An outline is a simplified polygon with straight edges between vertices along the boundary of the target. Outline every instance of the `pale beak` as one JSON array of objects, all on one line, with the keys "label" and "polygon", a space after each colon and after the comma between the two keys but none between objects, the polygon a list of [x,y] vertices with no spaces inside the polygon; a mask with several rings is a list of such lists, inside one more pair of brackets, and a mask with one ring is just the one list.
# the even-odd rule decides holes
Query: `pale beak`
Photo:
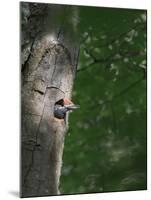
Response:
[{"label": "pale beak", "polygon": [[73,110],[81,107],[79,106],[81,105],[70,104],[69,105],[65,105],[65,107],[69,110]]}]

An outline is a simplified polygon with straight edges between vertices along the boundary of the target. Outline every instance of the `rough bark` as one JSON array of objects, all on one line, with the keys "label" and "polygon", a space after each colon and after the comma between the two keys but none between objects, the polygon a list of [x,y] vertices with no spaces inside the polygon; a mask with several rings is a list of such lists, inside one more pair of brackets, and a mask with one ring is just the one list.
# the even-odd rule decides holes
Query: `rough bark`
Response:
[{"label": "rough bark", "polygon": [[73,25],[70,25],[70,33],[73,36],[69,35],[64,16],[66,15],[68,8],[72,12],[72,7],[67,8],[66,6],[31,3],[21,3],[21,9],[25,9],[26,15],[26,24],[25,28],[21,30],[21,34],[22,50],[21,54],[22,72],[22,81],[21,92],[22,96],[21,103],[22,107],[21,114],[22,121],[21,126],[21,197],[55,195],[59,194],[59,180],[61,172],[62,158],[65,133],[67,126],[64,120],[58,120],[54,118],[53,110],[55,102],[65,97],[71,98],[71,94],[76,67],[78,52],[78,46]]}]

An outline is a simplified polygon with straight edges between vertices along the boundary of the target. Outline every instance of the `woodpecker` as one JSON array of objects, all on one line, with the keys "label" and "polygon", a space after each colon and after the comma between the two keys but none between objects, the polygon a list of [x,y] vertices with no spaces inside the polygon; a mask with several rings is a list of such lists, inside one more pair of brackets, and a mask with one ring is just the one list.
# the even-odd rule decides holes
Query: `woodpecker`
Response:
[{"label": "woodpecker", "polygon": [[66,98],[62,99],[55,103],[54,110],[54,114],[55,118],[61,119],[65,119],[66,113],[69,111],[71,111],[80,107],[79,105],[75,105],[73,102]]}]

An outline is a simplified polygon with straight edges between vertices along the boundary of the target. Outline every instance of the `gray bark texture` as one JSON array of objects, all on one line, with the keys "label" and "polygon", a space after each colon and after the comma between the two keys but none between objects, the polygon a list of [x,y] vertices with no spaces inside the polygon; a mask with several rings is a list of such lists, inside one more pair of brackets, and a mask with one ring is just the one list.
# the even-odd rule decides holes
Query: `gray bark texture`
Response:
[{"label": "gray bark texture", "polygon": [[21,62],[22,66],[21,79],[21,158],[21,183],[20,187],[21,191],[21,197],[43,196],[59,194],[59,181],[61,173],[62,158],[63,152],[65,133],[67,126],[66,120],[59,120],[54,117],[54,103],[65,97],[67,98],[71,98],[72,87],[76,69],[79,47],[76,34],[76,24],[71,21],[73,19],[69,15],[73,16],[77,15],[76,9],[70,6],[64,6],[43,4],[31,3],[21,3]]}]

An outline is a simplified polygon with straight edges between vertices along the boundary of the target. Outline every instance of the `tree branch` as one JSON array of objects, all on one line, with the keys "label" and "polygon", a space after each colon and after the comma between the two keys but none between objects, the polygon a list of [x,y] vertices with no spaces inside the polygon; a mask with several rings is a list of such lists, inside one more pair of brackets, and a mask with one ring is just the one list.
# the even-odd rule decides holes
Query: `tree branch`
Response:
[{"label": "tree branch", "polygon": [[[116,99],[122,96],[127,93],[127,92],[133,88],[143,80],[144,80],[144,76],[142,77],[131,84],[127,87],[122,90],[118,93],[113,96],[112,99],[107,99],[102,102],[100,106],[104,105],[104,104],[112,102]],[[94,108],[94,106],[89,107],[92,108]]]},{"label": "tree branch", "polygon": [[110,55],[107,57],[103,59],[98,59],[94,57],[94,55],[87,50],[87,54],[89,52],[90,57],[92,57],[93,62],[88,65],[87,67],[83,67],[83,68],[77,70],[77,72],[80,72],[86,70],[91,67],[91,66],[99,63],[103,63],[107,62],[111,63],[112,62],[116,62],[122,59],[123,58],[124,58],[125,55],[127,56],[133,57],[140,56],[141,54],[141,52],[139,51],[135,51],[127,52],[129,51],[125,52],[125,54],[126,55],[123,54],[121,53],[118,55],[123,56],[118,58],[115,58],[115,53]]},{"label": "tree branch", "polygon": [[120,34],[116,37],[111,40],[110,42],[106,42],[105,44],[99,46],[99,48],[105,47],[112,44],[118,40],[119,39],[120,39],[126,35],[133,30],[133,29],[138,28],[138,27],[143,25],[143,29],[144,27],[144,23],[140,23],[142,24],[137,24],[129,29],[129,30],[124,32]]}]

